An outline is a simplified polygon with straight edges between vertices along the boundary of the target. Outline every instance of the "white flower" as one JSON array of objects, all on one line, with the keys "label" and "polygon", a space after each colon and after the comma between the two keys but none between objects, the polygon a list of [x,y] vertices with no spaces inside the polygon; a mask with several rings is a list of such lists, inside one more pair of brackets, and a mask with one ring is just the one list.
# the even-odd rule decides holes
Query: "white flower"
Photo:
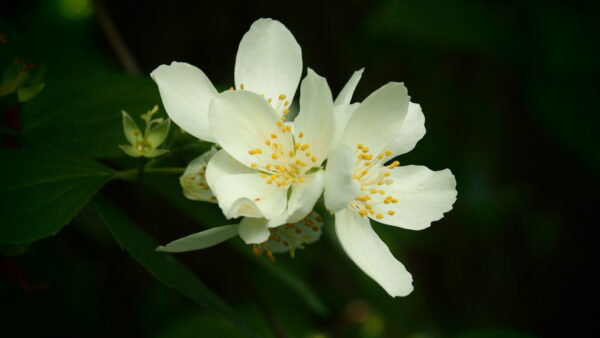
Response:
[{"label": "white flower", "polygon": [[217,151],[216,147],[213,146],[210,150],[197,157],[189,163],[179,180],[182,187],[184,196],[189,199],[194,200],[216,203],[217,201],[215,197],[207,183],[206,176],[206,171],[209,161]]},{"label": "white flower", "polygon": [[319,239],[322,232],[323,220],[316,212],[311,212],[301,221],[294,223],[290,223],[274,228],[268,228],[264,226],[267,220],[254,218],[243,218],[240,224],[226,225],[213,228],[178,239],[164,246],[157,247],[156,251],[177,253],[202,249],[210,247],[225,241],[238,235],[244,240],[259,243],[253,245],[253,251],[257,256],[265,252],[269,259],[274,260],[273,253],[279,253],[290,252],[293,257],[295,250],[304,248],[304,245],[312,243]]},{"label": "white flower", "polygon": [[[300,47],[288,29],[278,21],[270,19],[259,19],[252,24],[248,32],[243,36],[238,49],[234,71],[235,83],[235,89],[242,89],[260,94],[271,103],[272,107],[280,114],[287,113],[289,104],[292,100],[300,79],[302,71],[302,60]],[[172,120],[183,129],[192,135],[200,139],[211,142],[216,141],[209,125],[208,113],[210,102],[218,92],[205,74],[199,69],[186,63],[174,62],[169,65],[161,65],[152,72],[151,76],[157,84],[166,110]]]},{"label": "white flower", "polygon": [[343,130],[338,137],[338,144],[329,155],[325,176],[325,190],[324,195],[326,207],[335,213],[335,230],[341,244],[347,254],[364,272],[376,281],[392,296],[406,296],[412,291],[412,277],[381,240],[371,227],[369,218],[384,224],[415,230],[420,230],[429,226],[431,222],[442,218],[444,213],[450,210],[456,198],[456,180],[449,170],[432,171],[422,166],[399,166],[397,160],[385,166],[390,160],[413,149],[417,142],[425,133],[424,118],[419,105],[411,103],[405,87],[400,83],[389,83],[374,92],[355,108],[349,108],[350,97],[361,75],[357,72],[335,103],[347,105],[345,110],[335,112],[351,114],[346,118],[336,117],[336,122],[343,121]]},{"label": "white flower", "polygon": [[[294,223],[305,217],[312,209],[323,190],[323,172],[320,167],[330,150],[334,131],[333,112],[333,102],[329,88],[325,80],[309,69],[308,73],[301,86],[300,109],[298,116],[293,122],[285,123],[269,103],[257,94],[246,91],[229,91],[216,96],[211,104],[209,117],[214,136],[222,148],[210,161],[206,173],[208,184],[217,198],[219,205],[227,218],[246,217],[268,219],[266,226],[272,227],[287,223]],[[245,240],[249,245],[261,242]],[[255,229],[264,233],[267,229]]]},{"label": "white flower", "polygon": [[141,116],[145,124],[144,132],[141,130],[131,116],[126,112],[122,110],[122,121],[125,135],[130,144],[119,146],[124,153],[132,157],[140,157],[153,158],[165,154],[168,150],[158,148],[165,140],[168,135],[170,124],[170,119],[157,118],[152,120],[153,115],[159,110],[157,104],[151,110]]}]

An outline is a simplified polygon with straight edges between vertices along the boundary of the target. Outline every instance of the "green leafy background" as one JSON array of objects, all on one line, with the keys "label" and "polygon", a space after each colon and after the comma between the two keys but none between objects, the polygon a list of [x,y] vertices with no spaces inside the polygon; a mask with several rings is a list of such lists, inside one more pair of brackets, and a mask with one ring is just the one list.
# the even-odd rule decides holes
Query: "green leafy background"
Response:
[{"label": "green leafy background", "polygon": [[[234,2],[162,1],[12,0],[0,2],[0,71],[18,57],[35,65],[45,85],[40,94],[24,104],[12,96],[1,97],[0,202],[0,336],[13,337],[315,337],[510,338],[592,336],[595,312],[583,310],[594,302],[591,286],[594,267],[598,178],[598,78],[600,67],[596,36],[598,5],[592,2],[393,0],[368,1]],[[180,237],[226,222],[217,206],[184,199],[176,175],[148,173],[133,181],[120,180],[117,171],[139,167],[141,160],[126,158],[117,146],[127,143],[121,128],[121,109],[136,118],[161,100],[149,74],[156,66],[176,60],[199,65],[220,89],[231,86],[237,43],[250,24],[259,17],[279,18],[294,34],[302,47],[304,63],[326,77],[335,94],[355,69],[367,68],[355,94],[359,100],[388,81],[405,81],[413,101],[423,105],[428,133],[414,151],[400,158],[401,163],[426,165],[435,170],[451,168],[457,178],[459,195],[454,210],[427,230],[416,232],[378,225],[374,228],[415,277],[415,290],[409,297],[393,299],[349,261],[335,240],[330,218],[320,241],[297,253],[295,259],[281,254],[274,263],[255,255],[237,238],[211,249],[175,255],[156,253],[152,249]],[[173,128],[167,141],[172,151],[154,166],[180,167],[210,147]],[[108,20],[115,24],[140,71],[124,70],[102,26]]]}]

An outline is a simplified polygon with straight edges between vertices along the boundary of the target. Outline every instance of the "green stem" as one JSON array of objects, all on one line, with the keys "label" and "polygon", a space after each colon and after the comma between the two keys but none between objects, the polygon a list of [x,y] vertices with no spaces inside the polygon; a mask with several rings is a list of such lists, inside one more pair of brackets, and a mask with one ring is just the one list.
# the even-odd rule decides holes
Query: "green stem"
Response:
[{"label": "green stem", "polygon": [[[144,170],[144,174],[182,174],[185,170],[185,168],[176,167],[164,168],[147,168]],[[136,180],[139,174],[139,169],[135,168],[136,169],[129,169],[117,172],[116,174],[116,178],[126,180],[132,181]]]}]

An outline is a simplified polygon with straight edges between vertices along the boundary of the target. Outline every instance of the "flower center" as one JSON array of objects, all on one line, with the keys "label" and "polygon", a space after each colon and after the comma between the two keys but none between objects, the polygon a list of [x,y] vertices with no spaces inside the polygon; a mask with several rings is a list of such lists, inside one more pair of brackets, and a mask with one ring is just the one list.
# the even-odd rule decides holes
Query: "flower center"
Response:
[{"label": "flower center", "polygon": [[[388,186],[392,184],[391,171],[399,165],[399,161],[394,161],[385,167],[384,163],[384,159],[392,155],[392,151],[388,150],[377,155],[371,154],[369,148],[361,144],[358,144],[355,152],[357,159],[353,178],[359,182],[362,194],[354,200],[349,202],[351,206],[362,216],[374,215],[376,219],[381,219],[385,217],[384,212],[376,212],[373,207],[375,205],[385,204],[385,205],[398,203],[398,200],[388,191]],[[396,212],[390,209],[385,212],[388,216],[393,216]]]}]

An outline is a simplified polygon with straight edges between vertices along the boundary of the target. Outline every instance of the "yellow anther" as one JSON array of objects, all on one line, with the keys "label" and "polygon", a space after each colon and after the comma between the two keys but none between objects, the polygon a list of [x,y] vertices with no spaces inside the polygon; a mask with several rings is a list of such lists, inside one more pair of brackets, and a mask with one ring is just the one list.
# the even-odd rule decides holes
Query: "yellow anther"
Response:
[{"label": "yellow anther", "polygon": [[379,190],[379,193],[382,195],[386,194],[385,193],[385,191],[383,190]]},{"label": "yellow anther", "polygon": [[262,173],[261,176],[262,178],[266,178],[269,176],[265,173]]},{"label": "yellow anther", "polygon": [[276,150],[277,149],[279,148],[279,144],[278,143],[274,143],[273,146]]},{"label": "yellow anther", "polygon": [[277,160],[278,159],[278,155],[275,153],[273,153],[271,157],[273,158],[271,159]]},{"label": "yellow anther", "polygon": [[357,147],[359,149],[361,149],[365,146],[362,144],[358,144]]},{"label": "yellow anther", "polygon": [[255,150],[248,150],[248,154],[250,155],[254,155],[256,153]]},{"label": "yellow anther", "polygon": [[361,176],[366,176],[364,175],[368,174],[368,170],[364,170],[361,172]]},{"label": "yellow anther", "polygon": [[392,151],[390,150],[386,150],[385,153],[386,156],[390,156],[392,153]]},{"label": "yellow anther", "polygon": [[306,152],[305,155],[307,156],[311,156],[311,152]]},{"label": "yellow anther", "polygon": [[390,200],[386,200],[388,199],[384,200],[384,204],[387,204],[391,203]]},{"label": "yellow anther", "polygon": [[371,189],[370,192],[371,194],[375,194],[378,193],[378,190],[376,189]]},{"label": "yellow anther", "polygon": [[296,173],[296,169],[292,168],[291,169],[290,167],[289,172],[292,174]]},{"label": "yellow anther", "polygon": [[306,164],[306,163],[300,160],[296,160],[295,163],[300,166],[305,166]]},{"label": "yellow anther", "polygon": [[363,209],[359,211],[359,215],[364,217],[365,216],[368,214],[368,211],[364,209]]},{"label": "yellow anther", "polygon": [[379,186],[383,185],[385,183],[382,181],[378,181],[377,184]]},{"label": "yellow anther", "polygon": [[303,132],[299,132],[298,137],[301,138],[305,135],[304,134]]},{"label": "yellow anther", "polygon": [[365,162],[364,165],[368,167],[371,166],[372,163],[370,162]]},{"label": "yellow anther", "polygon": [[229,90],[234,90],[234,87],[230,87]]},{"label": "yellow anther", "polygon": [[371,210],[372,208],[372,206],[368,204],[365,204],[365,208]]},{"label": "yellow anther", "polygon": [[376,212],[372,209],[369,209],[369,213],[372,215]]},{"label": "yellow anther", "polygon": [[288,106],[289,105],[289,101],[287,100],[284,101],[284,106]]},{"label": "yellow anther", "polygon": [[290,180],[291,177],[290,176],[286,174],[285,176],[284,176],[286,180]]},{"label": "yellow anther", "polygon": [[391,216],[395,215],[395,211],[391,210],[390,210],[386,213],[389,213],[387,214]]},{"label": "yellow anther", "polygon": [[357,200],[365,202],[369,200],[369,197],[365,195],[361,195],[363,196],[358,196],[360,197],[356,198]]},{"label": "yellow anther", "polygon": [[292,126],[288,125],[284,127],[287,132],[290,132],[291,131],[291,127]]},{"label": "yellow anther", "polygon": [[251,167],[254,168],[258,167],[257,166],[257,164],[255,163],[251,163]]},{"label": "yellow anther", "polygon": [[378,159],[382,159],[384,156],[383,152],[382,154],[381,152],[377,157]]},{"label": "yellow anther", "polygon": [[373,156],[372,154],[367,154],[363,157],[367,160],[372,160]]},{"label": "yellow anther", "polygon": [[395,198],[393,198],[391,199],[392,203],[396,203],[399,201]]},{"label": "yellow anther", "polygon": [[376,215],[377,220],[378,219],[382,219],[384,216],[382,214],[378,213]]},{"label": "yellow anther", "polygon": [[314,156],[313,157],[312,155],[311,160],[314,164],[317,160],[318,159]]},{"label": "yellow anther", "polygon": [[298,150],[301,148],[301,145],[298,143],[295,144],[295,149]]},{"label": "yellow anther", "polygon": [[284,180],[280,181],[280,182],[282,186],[287,185],[288,181],[287,183],[287,180]]},{"label": "yellow anther", "polygon": [[368,153],[369,149],[368,147],[363,147],[362,150],[363,153]]},{"label": "yellow anther", "polygon": [[255,149],[256,154],[262,154],[262,150],[260,148],[256,148],[258,149]]},{"label": "yellow anther", "polygon": [[301,150],[303,151],[307,150],[310,146],[309,144],[304,144],[303,146],[302,144]]},{"label": "yellow anther", "polygon": [[240,86],[241,89],[243,90],[245,88],[243,83],[241,83]]},{"label": "yellow anther", "polygon": [[267,101],[269,102],[267,103],[271,103],[272,101],[272,100],[270,97]]},{"label": "yellow anther", "polygon": [[265,143],[268,147],[269,146],[271,145],[271,141],[270,140],[266,140]]},{"label": "yellow anther", "polygon": [[384,175],[384,177],[389,177],[391,174],[392,173],[386,172],[382,175]]},{"label": "yellow anther", "polygon": [[288,157],[294,157],[294,152],[293,151],[289,151],[288,155],[290,156]]},{"label": "yellow anther", "polygon": [[304,180],[304,177],[299,177],[299,182],[302,182],[300,183],[304,182],[305,178]]},{"label": "yellow anther", "polygon": [[285,100],[286,99],[286,95],[284,94],[280,94],[278,98],[280,99],[278,100]]},{"label": "yellow anther", "polygon": [[139,136],[141,133],[141,131],[140,130],[136,130],[133,132],[135,136]]},{"label": "yellow anther", "polygon": [[277,137],[277,135],[275,134],[270,134],[270,136],[272,139],[276,139]]},{"label": "yellow anther", "polygon": [[292,178],[292,182],[293,184],[297,183],[297,179],[296,178]]},{"label": "yellow anther", "polygon": [[277,124],[280,128],[281,127],[283,126],[283,122],[282,121],[278,121]]},{"label": "yellow anther", "polygon": [[289,109],[285,108],[282,112],[285,116],[286,115],[289,113]]},{"label": "yellow anther", "polygon": [[271,180],[267,180],[266,183],[268,184],[272,184],[273,181]]},{"label": "yellow anther", "polygon": [[266,167],[269,171],[272,167],[272,164],[268,163],[266,166]]}]

